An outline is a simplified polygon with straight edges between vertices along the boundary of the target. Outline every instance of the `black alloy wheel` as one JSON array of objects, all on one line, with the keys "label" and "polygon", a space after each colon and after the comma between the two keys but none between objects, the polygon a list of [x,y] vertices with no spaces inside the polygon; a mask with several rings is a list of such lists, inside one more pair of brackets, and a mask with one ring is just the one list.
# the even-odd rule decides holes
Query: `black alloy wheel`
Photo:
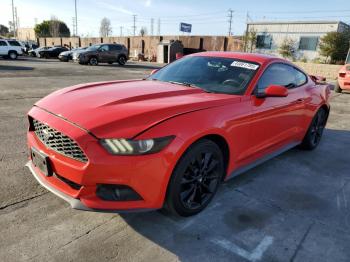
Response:
[{"label": "black alloy wheel", "polygon": [[222,153],[219,147],[212,141],[204,139],[190,147],[179,161],[172,175],[167,194],[166,207],[173,213],[183,216],[190,216],[198,213],[204,209],[207,206],[214,196],[221,181],[224,174],[224,163]]},{"label": "black alloy wheel", "polygon": [[327,113],[325,109],[321,108],[316,114],[314,117],[306,134],[301,145],[302,149],[312,150],[316,148],[320,142],[327,120]]}]

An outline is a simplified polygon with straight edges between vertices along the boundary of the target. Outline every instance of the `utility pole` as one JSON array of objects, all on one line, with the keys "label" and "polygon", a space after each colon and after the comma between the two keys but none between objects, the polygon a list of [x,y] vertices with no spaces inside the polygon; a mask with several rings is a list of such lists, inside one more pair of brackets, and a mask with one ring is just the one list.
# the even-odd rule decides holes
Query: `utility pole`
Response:
[{"label": "utility pole", "polygon": [[75,0],[75,36],[78,36],[78,29],[77,14],[77,0]]},{"label": "utility pole", "polygon": [[73,33],[73,36],[76,36],[76,28],[75,21],[76,23],[75,17],[72,17],[72,25],[73,31],[72,29]]},{"label": "utility pole", "polygon": [[133,35],[136,36],[136,19],[137,15],[133,15]]},{"label": "utility pole", "polygon": [[154,32],[154,18],[151,18],[150,33],[151,36],[153,36]]},{"label": "utility pole", "polygon": [[161,25],[161,21],[159,17],[158,20],[158,31],[157,29],[158,33],[158,36],[160,36]]},{"label": "utility pole", "polygon": [[120,26],[120,37],[124,36],[123,35],[123,26]]},{"label": "utility pole", "polygon": [[19,19],[17,13],[17,7],[15,7],[15,18],[16,32],[16,37],[18,33],[19,23]]},{"label": "utility pole", "polygon": [[229,18],[228,23],[229,21],[229,27],[228,36],[232,36],[232,26],[233,12],[235,12],[231,9],[228,10],[229,13],[228,18]]},{"label": "utility pole", "polygon": [[13,17],[12,24],[14,37],[16,37],[16,33],[15,22],[15,12],[14,5],[14,1],[12,0],[12,15]]}]

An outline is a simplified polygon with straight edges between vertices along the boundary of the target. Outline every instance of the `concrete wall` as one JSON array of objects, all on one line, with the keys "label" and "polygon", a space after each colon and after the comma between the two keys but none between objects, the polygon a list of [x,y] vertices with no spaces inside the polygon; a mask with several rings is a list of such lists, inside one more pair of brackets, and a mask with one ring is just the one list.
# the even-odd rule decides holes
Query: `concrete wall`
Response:
[{"label": "concrete wall", "polygon": [[203,49],[207,51],[243,51],[243,41],[240,40],[233,37],[217,36],[147,36],[143,37],[139,36],[132,37],[111,37],[79,38],[75,37],[65,38],[39,38],[38,41],[40,46],[63,45],[67,45],[72,47],[85,46],[89,46],[94,44],[107,43],[119,43],[124,45],[129,48],[130,57],[136,57],[140,53],[144,53],[145,57],[149,57],[156,56],[158,43],[162,40],[177,40],[181,41],[185,48],[198,49]]},{"label": "concrete wall", "polygon": [[336,79],[338,72],[342,66],[343,65],[339,65],[321,64],[309,63],[295,62],[295,64],[305,70],[308,74],[322,76],[326,77],[328,79]]}]

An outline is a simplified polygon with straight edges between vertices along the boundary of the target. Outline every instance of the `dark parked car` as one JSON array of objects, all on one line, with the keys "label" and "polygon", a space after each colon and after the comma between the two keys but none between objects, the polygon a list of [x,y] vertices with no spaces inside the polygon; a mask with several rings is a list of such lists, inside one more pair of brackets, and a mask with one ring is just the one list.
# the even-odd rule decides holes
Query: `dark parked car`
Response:
[{"label": "dark parked car", "polygon": [[65,51],[61,53],[60,53],[58,57],[60,61],[64,62],[68,62],[68,61],[73,59],[73,53],[78,52],[80,52],[88,48],[86,47],[79,47],[81,48],[76,48],[71,50]]},{"label": "dark parked car", "polygon": [[64,47],[53,47],[46,50],[39,51],[39,57],[48,58],[57,58],[61,52],[68,51],[68,49]]},{"label": "dark parked car", "polygon": [[120,65],[124,65],[128,59],[128,49],[124,45],[118,44],[99,44],[88,47],[86,50],[78,53],[73,53],[73,60],[82,64],[98,65],[98,63],[105,63],[112,64],[117,61]]}]

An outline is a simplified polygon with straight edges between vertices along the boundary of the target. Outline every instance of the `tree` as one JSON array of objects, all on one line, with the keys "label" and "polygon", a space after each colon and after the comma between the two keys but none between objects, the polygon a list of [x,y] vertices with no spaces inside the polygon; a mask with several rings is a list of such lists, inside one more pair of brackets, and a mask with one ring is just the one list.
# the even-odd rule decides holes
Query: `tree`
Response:
[{"label": "tree", "polygon": [[326,35],[322,37],[319,46],[321,55],[326,57],[326,61],[330,60],[331,63],[337,63],[335,62],[345,61],[349,47],[350,37],[350,33],[349,31],[346,31],[342,32],[330,32],[326,34]]},{"label": "tree", "polygon": [[41,23],[36,25],[34,29],[35,32],[37,37],[69,37],[70,35],[70,31],[66,24],[55,17],[52,17],[51,20],[46,20]]},{"label": "tree", "polygon": [[286,38],[285,38],[282,43],[280,47],[279,48],[279,54],[280,54],[285,58],[292,58],[294,57],[295,49],[295,43],[292,39]]},{"label": "tree", "polygon": [[100,29],[100,36],[103,37],[107,37],[111,35],[112,33],[111,23],[109,19],[105,17],[101,20]]},{"label": "tree", "polygon": [[256,45],[257,37],[257,32],[253,29],[249,30],[251,31],[246,31],[244,37],[244,50],[246,51],[253,52],[254,49]]},{"label": "tree", "polygon": [[5,25],[0,24],[0,36],[7,36],[9,34],[9,30],[8,27],[4,26]]},{"label": "tree", "polygon": [[139,33],[141,37],[145,37],[143,36],[147,35],[147,28],[145,27],[143,27],[141,28]]}]

